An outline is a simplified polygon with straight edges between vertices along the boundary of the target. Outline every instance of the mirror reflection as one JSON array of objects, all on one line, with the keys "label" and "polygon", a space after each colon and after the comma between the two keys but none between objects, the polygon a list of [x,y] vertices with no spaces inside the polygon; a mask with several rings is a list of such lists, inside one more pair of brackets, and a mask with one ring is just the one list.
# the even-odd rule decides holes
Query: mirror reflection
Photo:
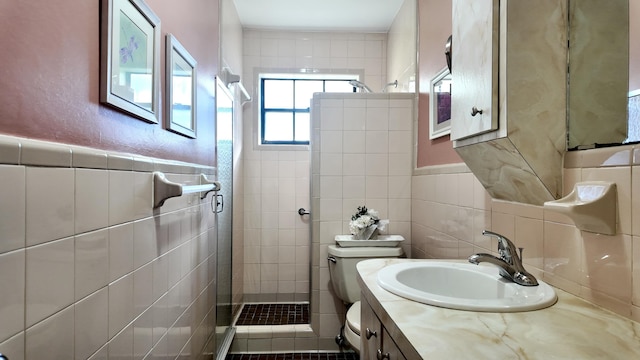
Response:
[{"label": "mirror reflection", "polygon": [[615,0],[604,2],[598,2],[583,0],[569,1],[569,59],[568,100],[569,126],[568,149],[584,149],[621,144],[640,140],[639,134],[634,131],[628,133],[628,128],[636,128],[628,125],[627,106],[629,91],[629,55],[630,35],[629,20],[630,16],[628,0]]}]

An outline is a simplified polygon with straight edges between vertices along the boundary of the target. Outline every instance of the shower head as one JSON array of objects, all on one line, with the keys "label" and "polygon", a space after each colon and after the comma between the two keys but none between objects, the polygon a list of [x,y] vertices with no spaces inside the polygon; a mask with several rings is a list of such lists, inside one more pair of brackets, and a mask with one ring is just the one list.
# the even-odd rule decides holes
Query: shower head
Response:
[{"label": "shower head", "polygon": [[362,89],[363,92],[371,93],[372,91],[367,85],[357,80],[353,80],[349,81],[349,84],[355,87]]}]

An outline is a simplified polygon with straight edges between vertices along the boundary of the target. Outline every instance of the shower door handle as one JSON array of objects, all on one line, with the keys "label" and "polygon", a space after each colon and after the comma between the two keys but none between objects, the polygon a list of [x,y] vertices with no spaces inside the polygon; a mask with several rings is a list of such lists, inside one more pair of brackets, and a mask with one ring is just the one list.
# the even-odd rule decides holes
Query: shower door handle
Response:
[{"label": "shower door handle", "polygon": [[215,207],[213,210],[214,213],[220,213],[223,211],[224,207],[224,198],[222,194],[217,194],[213,196],[212,201],[212,208],[214,203],[215,203]]}]

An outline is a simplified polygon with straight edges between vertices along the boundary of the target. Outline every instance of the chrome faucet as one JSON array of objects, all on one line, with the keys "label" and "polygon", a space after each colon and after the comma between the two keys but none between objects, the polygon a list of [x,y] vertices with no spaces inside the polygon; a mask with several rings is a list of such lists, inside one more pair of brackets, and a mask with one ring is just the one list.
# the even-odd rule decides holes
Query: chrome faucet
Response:
[{"label": "chrome faucet", "polygon": [[516,253],[516,246],[507,238],[502,235],[484,229],[482,234],[488,236],[496,237],[498,240],[498,251],[501,257],[499,258],[487,253],[482,253],[471,255],[467,260],[476,265],[482,262],[487,262],[495,265],[499,267],[501,276],[520,285],[527,286],[537,286],[538,282],[534,276],[525,270],[522,264],[522,252],[523,248],[519,248],[520,256]]}]

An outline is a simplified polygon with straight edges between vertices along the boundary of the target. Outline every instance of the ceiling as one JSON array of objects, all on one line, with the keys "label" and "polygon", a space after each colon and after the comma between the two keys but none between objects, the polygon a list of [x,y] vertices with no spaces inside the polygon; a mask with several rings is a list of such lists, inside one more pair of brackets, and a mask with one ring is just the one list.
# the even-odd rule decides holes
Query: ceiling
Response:
[{"label": "ceiling", "polygon": [[343,31],[366,32],[388,32],[390,27],[404,0],[233,0],[242,25],[246,28],[306,31]]}]

